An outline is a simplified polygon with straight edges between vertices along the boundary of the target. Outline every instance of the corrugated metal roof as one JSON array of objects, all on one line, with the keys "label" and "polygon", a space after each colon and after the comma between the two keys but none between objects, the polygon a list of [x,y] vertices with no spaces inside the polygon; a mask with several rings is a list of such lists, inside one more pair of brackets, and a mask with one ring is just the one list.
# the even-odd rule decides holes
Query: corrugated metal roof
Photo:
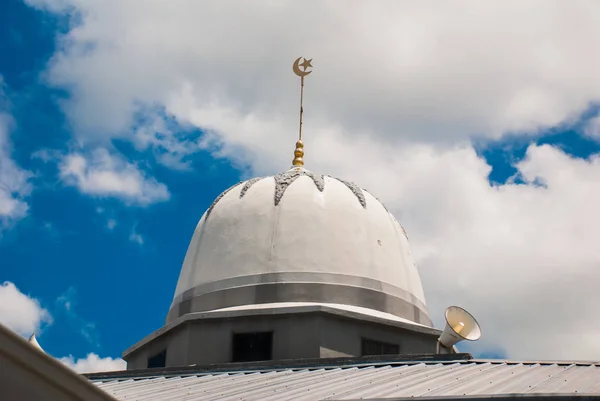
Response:
[{"label": "corrugated metal roof", "polygon": [[172,400],[336,400],[412,397],[463,396],[514,394],[600,394],[600,365],[594,364],[556,363],[526,363],[499,361],[471,361],[394,363],[366,366],[353,366],[306,369],[288,369],[265,371],[221,373],[205,373],[135,378],[109,379],[93,379],[96,385],[119,400],[165,401]]}]

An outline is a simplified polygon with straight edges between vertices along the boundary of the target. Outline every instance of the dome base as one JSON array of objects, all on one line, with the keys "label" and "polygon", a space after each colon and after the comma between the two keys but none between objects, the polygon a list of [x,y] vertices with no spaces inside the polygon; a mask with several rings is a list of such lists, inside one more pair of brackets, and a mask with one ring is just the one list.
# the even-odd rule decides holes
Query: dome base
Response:
[{"label": "dome base", "polygon": [[291,273],[269,273],[237,277],[197,286],[176,297],[167,316],[167,323],[189,313],[210,311],[224,308],[260,304],[295,302],[305,302],[339,304],[375,310],[402,318],[415,323],[431,327],[432,322],[427,313],[427,308],[421,301],[405,290],[376,280],[348,275],[304,272]]}]

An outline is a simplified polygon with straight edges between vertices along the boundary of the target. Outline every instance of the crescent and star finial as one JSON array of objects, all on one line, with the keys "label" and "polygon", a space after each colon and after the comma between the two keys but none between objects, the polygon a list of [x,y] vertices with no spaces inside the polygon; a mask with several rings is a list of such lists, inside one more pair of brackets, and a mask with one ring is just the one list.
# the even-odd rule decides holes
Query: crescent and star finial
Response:
[{"label": "crescent and star finial", "polygon": [[[307,71],[307,69],[313,67],[311,63],[312,59],[309,60],[305,59],[301,64],[300,62],[303,58],[304,57],[300,57],[294,62],[293,69],[294,73],[299,77],[303,77],[308,75],[313,71]],[[303,69],[302,71],[300,68],[301,66]]]},{"label": "crescent and star finial", "polygon": [[294,167],[302,167],[304,164],[303,158],[304,154],[302,138],[303,109],[303,99],[304,77],[313,72],[307,69],[312,68],[312,59],[308,59],[300,57],[296,59],[293,65],[293,70],[295,74],[301,78],[301,88],[300,111],[299,140],[296,143],[296,148],[294,152],[294,158],[292,163]]}]

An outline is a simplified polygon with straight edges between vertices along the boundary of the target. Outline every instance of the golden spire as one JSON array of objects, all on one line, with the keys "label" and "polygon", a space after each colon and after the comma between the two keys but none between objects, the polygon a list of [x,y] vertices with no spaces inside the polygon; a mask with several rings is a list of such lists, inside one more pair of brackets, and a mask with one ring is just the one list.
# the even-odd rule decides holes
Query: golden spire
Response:
[{"label": "golden spire", "polygon": [[[295,74],[301,78],[301,87],[300,110],[299,140],[296,143],[296,148],[294,152],[294,158],[292,163],[294,167],[302,167],[304,164],[303,158],[304,154],[304,145],[302,141],[302,133],[303,111],[303,97],[304,81],[304,77],[310,74],[312,71],[307,71],[307,69],[313,67],[311,63],[312,59],[308,60],[300,56],[293,64],[293,70]],[[300,62],[301,60],[305,60],[301,63]],[[302,70],[299,68],[302,67]]]}]

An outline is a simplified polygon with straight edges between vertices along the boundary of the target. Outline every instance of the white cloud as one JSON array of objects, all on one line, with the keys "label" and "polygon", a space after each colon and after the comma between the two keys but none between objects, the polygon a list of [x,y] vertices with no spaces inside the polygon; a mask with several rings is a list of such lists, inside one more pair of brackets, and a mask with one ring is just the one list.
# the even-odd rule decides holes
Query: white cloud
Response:
[{"label": "white cloud", "polygon": [[112,219],[108,219],[107,223],[107,227],[109,230],[113,230],[116,226],[117,224],[116,220],[111,218]]},{"label": "white cloud", "polygon": [[99,372],[120,371],[126,369],[126,362],[120,358],[112,358],[108,357],[102,358],[94,353],[90,353],[84,358],[75,359],[73,356],[63,357],[58,360],[78,373],[92,373]]},{"label": "white cloud", "polygon": [[52,323],[52,318],[49,312],[41,306],[38,300],[23,293],[11,282],[4,282],[0,287],[0,323],[25,337],[35,332],[38,333],[40,329],[44,326]]},{"label": "white cloud", "polygon": [[144,244],[144,240],[142,236],[134,230],[130,233],[129,240],[136,243],[140,245],[142,245]]},{"label": "white cloud", "polygon": [[45,163],[53,162],[58,159],[62,156],[59,151],[51,149],[39,149],[31,154],[31,158],[35,160],[36,159],[41,161]]},{"label": "white cloud", "polygon": [[79,11],[79,24],[65,36],[47,74],[50,82],[72,89],[73,97],[66,108],[80,133],[126,135],[134,114],[145,105],[166,105],[169,112],[169,99],[189,83],[198,106],[203,109],[216,104],[265,118],[283,117],[291,135],[297,116],[298,81],[291,72],[291,62],[301,54],[314,59],[315,71],[307,81],[306,102],[307,131],[327,120],[355,133],[366,131],[379,138],[428,139],[444,143],[476,134],[496,137],[509,130],[528,131],[555,125],[580,112],[591,101],[600,97],[600,56],[591,50],[600,47],[600,11],[595,0],[570,2],[538,0],[494,3],[465,0],[448,1],[442,6],[435,2],[368,1],[334,5],[317,0],[301,3],[290,1],[251,1],[225,6],[219,1],[167,3],[159,0],[106,1],[102,0],[28,0],[37,7]]},{"label": "white cloud", "polygon": [[[228,6],[216,1],[171,3],[154,0],[107,1],[103,0],[28,0],[33,4],[59,10],[72,6],[80,12],[81,22],[64,37],[47,73],[50,82],[70,88],[73,97],[65,107],[80,136],[93,137],[128,136],[139,148],[174,148],[182,142],[169,129],[129,130],[137,113],[148,105],[159,105],[178,120],[209,131],[200,144],[219,155],[251,166],[252,173],[274,172],[290,165],[297,124],[298,81],[291,72],[291,60],[301,55],[314,58],[315,72],[307,79],[305,94],[305,138],[308,168],[357,181],[387,203],[407,229],[421,271],[430,309],[439,325],[444,307],[456,303],[470,309],[483,325],[485,342],[506,348],[509,357],[539,359],[555,358],[600,359],[594,305],[599,304],[600,261],[594,241],[599,237],[600,169],[598,158],[578,161],[549,146],[533,146],[517,167],[526,184],[489,185],[490,166],[477,156],[468,139],[473,134],[496,138],[508,131],[534,131],[573,119],[600,96],[600,53],[589,50],[600,48],[600,8],[595,1],[507,1],[494,3],[475,1],[425,2],[368,1],[343,3],[247,1]],[[80,188],[91,187],[89,175],[71,173]],[[194,144],[184,144],[183,156]],[[129,187],[103,184],[101,188]]]},{"label": "white cloud", "polygon": [[76,328],[81,336],[90,344],[96,347],[100,347],[98,331],[97,332],[95,323],[83,319],[77,312],[75,307],[77,303],[77,292],[74,287],[70,287],[58,297],[55,302],[56,306],[58,306],[60,310],[64,310],[67,318],[70,322],[71,326]]},{"label": "white cloud", "polygon": [[[23,293],[12,282],[4,282],[0,287],[0,323],[19,334],[26,337],[35,332],[39,338],[40,329],[53,322],[51,315],[46,309],[42,307],[37,299]],[[126,362],[120,358],[100,357],[94,353],[90,353],[84,358],[76,359],[71,356],[58,358],[59,361],[80,373],[90,373],[94,372],[124,370],[126,366]],[[73,303],[73,291],[70,290],[56,300],[68,313],[72,313]]]},{"label": "white cloud", "polygon": [[190,162],[184,159],[200,149],[197,142],[194,138],[186,138],[186,132],[180,132],[168,126],[164,116],[157,115],[151,117],[148,121],[144,121],[139,124],[134,131],[133,138],[133,142],[138,150],[144,150],[151,148],[154,152],[156,159],[162,164],[173,169],[180,170],[190,170]]},{"label": "white cloud", "polygon": [[82,192],[87,194],[106,197],[117,197],[129,202],[143,205],[168,200],[170,195],[166,186],[147,176],[135,165],[128,163],[119,156],[110,154],[106,149],[95,149],[88,157],[78,153],[67,154],[60,162],[60,176],[67,184],[75,186]]},{"label": "white cloud", "polygon": [[[0,112],[0,226],[13,222],[23,217],[27,214],[28,208],[25,198],[31,191],[31,187],[29,180],[33,174],[20,168],[11,157],[11,149],[9,137],[9,129],[12,124],[12,120],[9,115]],[[0,86],[2,81],[0,76]],[[0,87],[0,96],[2,95]]]},{"label": "white cloud", "polygon": [[584,130],[587,135],[593,138],[600,140],[600,115],[598,115],[588,121]]},{"label": "white cloud", "polygon": [[[388,200],[407,229],[420,267],[431,311],[441,324],[443,307],[456,303],[462,304],[477,316],[483,327],[486,342],[504,345],[509,356],[528,359],[599,359],[600,349],[595,343],[594,335],[600,328],[591,318],[596,313],[593,305],[600,303],[600,297],[594,289],[600,281],[600,260],[593,244],[600,234],[600,213],[597,206],[600,200],[600,157],[588,161],[573,159],[551,146],[532,147],[528,150],[526,159],[517,166],[528,183],[543,182],[546,186],[518,185],[489,186],[486,180],[486,165],[470,150],[457,151],[431,158],[416,154],[403,168],[395,167],[395,188],[391,190],[382,186],[376,189]],[[403,170],[412,172],[413,177],[405,178],[399,173]]]}]

